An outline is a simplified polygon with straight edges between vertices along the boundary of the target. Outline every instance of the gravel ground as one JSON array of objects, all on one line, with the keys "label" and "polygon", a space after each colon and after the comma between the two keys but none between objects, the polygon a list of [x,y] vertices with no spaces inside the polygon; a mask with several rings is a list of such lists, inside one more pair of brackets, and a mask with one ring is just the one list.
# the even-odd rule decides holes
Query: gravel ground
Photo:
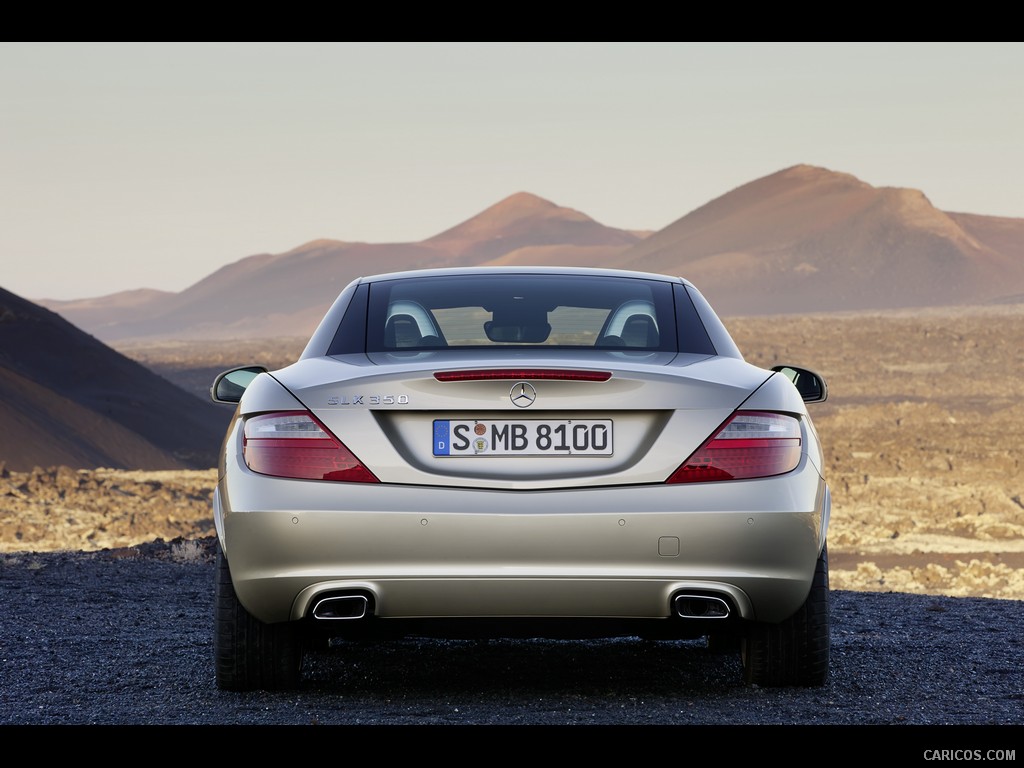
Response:
[{"label": "gravel ground", "polygon": [[969,735],[947,726],[984,727],[983,748],[1015,749],[1024,723],[1024,612],[1020,601],[832,591],[832,657],[829,683],[818,689],[765,689],[743,683],[738,657],[712,654],[700,641],[647,642],[636,639],[593,641],[447,641],[414,639],[376,643],[355,643],[310,655],[301,690],[287,693],[226,693],[215,687],[212,642],[214,570],[211,539],[90,552],[23,553],[0,555],[0,724],[15,726],[62,725],[207,725],[392,726],[412,725],[557,726],[898,725],[943,726],[943,748],[955,749]]}]

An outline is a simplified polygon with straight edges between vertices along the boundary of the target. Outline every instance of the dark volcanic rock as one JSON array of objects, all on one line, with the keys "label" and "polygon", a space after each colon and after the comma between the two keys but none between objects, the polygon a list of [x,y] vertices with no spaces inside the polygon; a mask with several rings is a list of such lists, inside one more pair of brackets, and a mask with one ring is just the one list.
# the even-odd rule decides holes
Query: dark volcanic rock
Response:
[{"label": "dark volcanic rock", "polygon": [[210,402],[204,402],[80,330],[52,312],[0,288],[0,420],[5,426],[0,432],[0,456],[9,470],[28,470],[35,466],[105,467],[143,469],[207,468],[216,465],[216,456],[230,413]]}]

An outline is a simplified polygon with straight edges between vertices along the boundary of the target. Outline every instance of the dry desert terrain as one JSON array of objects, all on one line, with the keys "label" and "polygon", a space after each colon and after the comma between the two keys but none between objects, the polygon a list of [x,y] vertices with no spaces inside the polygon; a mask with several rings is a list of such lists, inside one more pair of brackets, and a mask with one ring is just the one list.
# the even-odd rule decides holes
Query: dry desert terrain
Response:
[{"label": "dry desert terrain", "polygon": [[[829,401],[810,408],[826,450],[827,475],[834,495],[830,532],[831,584],[836,589],[1024,599],[1024,468],[1020,457],[1024,429],[1024,304],[980,308],[725,318],[747,360],[766,367],[780,363],[803,365],[823,373],[829,384]],[[182,558],[205,551],[188,543],[214,535],[210,503],[216,470],[148,472],[99,468],[40,467],[28,473],[0,469],[0,554],[29,551],[122,549],[158,539],[179,540]],[[303,348],[300,338],[269,341],[123,344],[118,349],[203,398],[215,371],[253,361],[275,366],[290,363]]]}]

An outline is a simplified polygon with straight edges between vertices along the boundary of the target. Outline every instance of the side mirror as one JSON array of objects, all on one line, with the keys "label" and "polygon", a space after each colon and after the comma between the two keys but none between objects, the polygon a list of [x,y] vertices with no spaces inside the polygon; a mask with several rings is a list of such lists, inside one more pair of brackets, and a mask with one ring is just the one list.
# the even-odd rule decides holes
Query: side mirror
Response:
[{"label": "side mirror", "polygon": [[228,370],[217,375],[210,389],[211,398],[214,402],[221,403],[238,404],[245,390],[257,376],[269,370],[263,366],[255,365],[240,367]]},{"label": "side mirror", "polygon": [[824,402],[827,398],[827,386],[823,377],[810,370],[794,366],[782,365],[771,367],[772,371],[779,372],[789,378],[796,387],[805,403],[817,403]]}]

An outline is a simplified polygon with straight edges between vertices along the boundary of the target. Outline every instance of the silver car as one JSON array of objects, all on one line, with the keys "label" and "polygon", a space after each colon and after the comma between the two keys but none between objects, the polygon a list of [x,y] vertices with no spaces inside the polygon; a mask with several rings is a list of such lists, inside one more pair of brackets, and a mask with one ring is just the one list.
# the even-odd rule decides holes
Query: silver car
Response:
[{"label": "silver car", "polygon": [[627,271],[561,268],[468,268],[384,274],[355,280],[342,291],[294,364],[272,372],[256,365],[224,372],[212,383],[213,400],[238,404],[225,438],[213,506],[219,547],[215,629],[216,683],[225,690],[280,689],[301,685],[303,653],[325,642],[402,636],[699,639],[739,654],[746,682],[769,686],[824,684],[829,666],[829,594],[826,537],[831,505],[819,441],[805,405],[827,397],[823,377],[794,365],[765,370],[746,362],[721,321],[694,285],[681,278]]}]

